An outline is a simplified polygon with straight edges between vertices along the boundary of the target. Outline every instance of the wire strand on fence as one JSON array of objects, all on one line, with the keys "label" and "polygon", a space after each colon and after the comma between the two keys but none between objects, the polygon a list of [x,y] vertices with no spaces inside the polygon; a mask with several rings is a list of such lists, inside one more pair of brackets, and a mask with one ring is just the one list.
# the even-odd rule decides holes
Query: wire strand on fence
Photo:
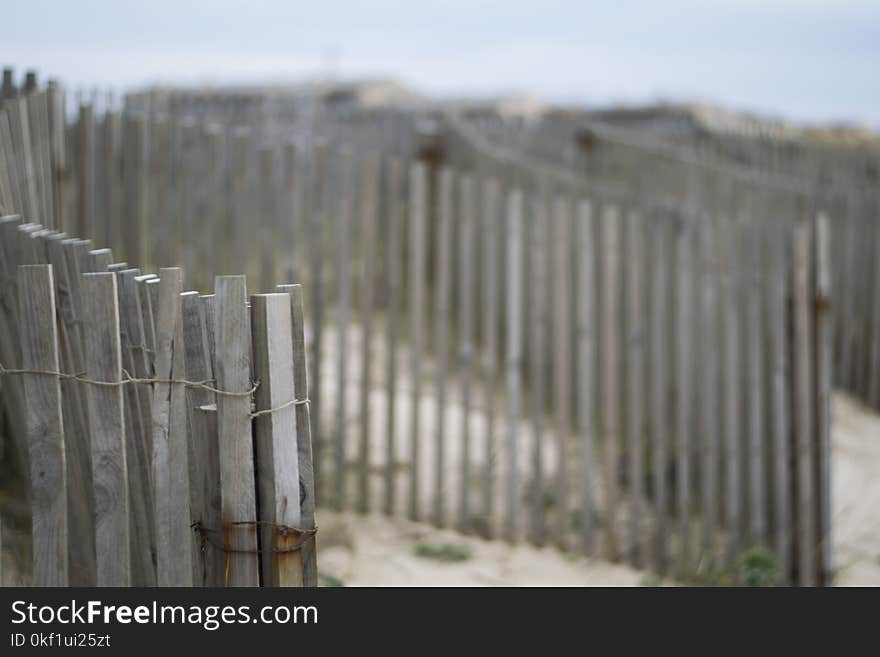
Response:
[{"label": "wire strand on fence", "polygon": [[[123,379],[119,381],[101,381],[89,378],[81,374],[73,374],[51,370],[20,368],[7,368],[0,363],[0,375],[25,375],[30,374],[37,375],[54,376],[64,380],[73,380],[87,384],[108,387],[118,387],[129,384],[180,384],[188,387],[202,389],[222,396],[239,397],[250,397],[255,393],[261,383],[257,380],[248,391],[232,391],[220,389],[208,384],[214,379],[209,379],[201,381],[192,381],[185,379],[173,379],[132,377],[126,370],[122,369]],[[293,399],[278,406],[249,413],[250,419],[272,414],[293,406],[310,404],[310,399]]]}]

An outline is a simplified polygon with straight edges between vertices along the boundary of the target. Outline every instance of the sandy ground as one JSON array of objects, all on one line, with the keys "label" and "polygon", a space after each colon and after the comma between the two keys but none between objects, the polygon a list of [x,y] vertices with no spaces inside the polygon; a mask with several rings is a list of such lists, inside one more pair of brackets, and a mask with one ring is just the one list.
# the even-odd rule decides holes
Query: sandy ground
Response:
[{"label": "sandy ground", "polygon": [[832,413],[832,507],[833,559],[836,573],[835,585],[880,586],[880,416],[851,398],[839,393],[834,398]]},{"label": "sandy ground", "polygon": [[[371,502],[369,515],[321,513],[321,537],[326,541],[325,525],[330,522],[330,542],[322,546],[321,570],[349,585],[630,585],[657,580],[648,573],[598,559],[587,560],[550,548],[539,549],[519,543],[515,548],[500,541],[485,541],[379,514],[383,495],[385,393],[383,344],[374,344],[374,365],[370,398],[371,413],[370,476]],[[836,585],[880,585],[880,416],[842,393],[835,393],[832,411],[832,518]],[[461,391],[454,376],[447,381],[445,464],[443,494],[445,498],[445,526],[454,526],[461,489],[461,443],[454,438],[461,426]],[[358,330],[349,332],[348,397],[346,437],[347,499],[351,509],[357,499],[358,425],[361,340]],[[472,480],[468,485],[478,528],[487,522],[480,509],[485,469],[485,388],[476,379],[472,402]],[[399,362],[396,457],[403,464],[409,452],[408,430],[412,405],[408,352],[400,346]],[[519,432],[519,496],[525,520],[532,496],[528,472],[533,442],[530,426],[523,418]],[[421,483],[419,493],[423,518],[429,518],[434,500],[436,475],[432,466],[437,448],[430,439],[420,453]],[[438,409],[433,399],[434,364],[426,359],[423,369],[424,384],[419,405],[423,435],[434,436]],[[338,391],[338,335],[330,326],[325,335],[323,393],[328,403]],[[470,546],[471,558],[453,565],[414,555],[419,544]],[[544,493],[551,491],[557,455],[551,427],[546,427],[544,463],[547,475]],[[494,452],[502,452],[510,430],[500,398],[496,408]],[[403,466],[397,470],[396,514],[405,515],[410,472]],[[495,516],[489,521],[496,535],[502,524],[503,490],[495,490]],[[324,407],[324,426],[332,443],[338,423],[332,408]],[[505,458],[498,458],[493,467],[496,482],[506,476]],[[602,472],[596,472],[594,499],[602,500]],[[620,526],[626,539],[626,509],[621,509]],[[522,539],[528,529],[520,522],[516,532]],[[547,520],[552,523],[554,513],[550,509]]]},{"label": "sandy ground", "polygon": [[[513,546],[501,541],[489,541],[396,518],[388,518],[374,514],[363,516],[320,511],[319,566],[323,585],[368,586],[633,586],[657,582],[651,575],[622,565],[563,554],[554,548],[537,548],[522,544]],[[447,562],[433,557],[417,556],[419,547],[462,550],[463,561]]]}]

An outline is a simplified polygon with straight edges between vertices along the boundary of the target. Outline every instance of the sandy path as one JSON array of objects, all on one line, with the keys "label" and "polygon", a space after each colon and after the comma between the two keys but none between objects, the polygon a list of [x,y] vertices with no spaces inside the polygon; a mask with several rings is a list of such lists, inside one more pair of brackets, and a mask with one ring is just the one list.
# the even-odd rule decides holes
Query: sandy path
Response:
[{"label": "sandy path", "polygon": [[[360,516],[350,513],[341,514],[320,510],[319,569],[322,574],[330,575],[346,586],[635,586],[657,580],[647,574],[622,565],[566,555],[553,548],[537,548],[524,544],[512,546],[501,541],[488,541],[396,518],[387,518],[377,515]],[[452,563],[415,555],[419,545],[426,546],[451,545],[469,550],[470,556],[465,560]]]},{"label": "sandy path", "polygon": [[835,583],[839,585],[859,585],[880,586],[880,416],[846,395],[839,393],[834,396],[832,414],[832,507],[833,558],[836,572]]}]

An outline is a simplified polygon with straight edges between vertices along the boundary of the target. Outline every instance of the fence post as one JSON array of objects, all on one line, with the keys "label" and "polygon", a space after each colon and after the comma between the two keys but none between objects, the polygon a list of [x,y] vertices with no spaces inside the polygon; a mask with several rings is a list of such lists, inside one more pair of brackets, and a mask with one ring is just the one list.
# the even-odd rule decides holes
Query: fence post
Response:
[{"label": "fence post", "polygon": [[484,403],[485,423],[483,483],[483,532],[485,538],[492,538],[494,533],[494,516],[496,441],[495,430],[498,341],[498,313],[500,295],[499,274],[500,213],[499,208],[499,185],[495,179],[483,180],[482,190],[482,261],[483,280],[481,304],[483,310],[482,319],[482,334]]},{"label": "fence post", "polygon": [[459,370],[462,400],[461,441],[461,465],[459,497],[459,529],[466,534],[471,528],[470,480],[471,474],[471,434],[470,417],[474,346],[473,342],[474,320],[474,245],[475,225],[473,187],[473,179],[467,174],[461,179],[460,196],[459,257],[461,269],[459,295]]},{"label": "fence post", "polygon": [[[68,521],[70,534],[79,538],[69,543],[69,583],[74,586],[92,586],[96,583],[95,560],[95,511],[87,405],[87,389],[76,381],[65,379],[61,381],[62,399],[62,411],[67,429],[66,450],[65,456],[68,487]],[[48,260],[53,266],[53,277],[56,287],[56,310],[59,316],[58,329],[61,369],[66,374],[76,374],[85,370],[84,349],[80,337],[81,326],[73,318],[83,312],[83,308],[74,309],[71,293],[73,285],[63,245],[67,235],[60,233],[48,237],[46,247]]]},{"label": "fence post", "polygon": [[701,471],[700,486],[701,508],[701,525],[703,560],[709,567],[713,566],[718,513],[719,419],[718,387],[719,383],[718,342],[718,314],[717,284],[718,273],[716,232],[713,218],[704,216],[701,228],[701,264],[700,279],[702,287],[701,294],[701,365],[700,370],[701,384]]},{"label": "fence post", "polygon": [[370,392],[372,388],[373,336],[373,311],[376,276],[377,205],[378,163],[375,157],[369,157],[364,166],[360,189],[361,266],[360,287],[361,345],[360,407],[359,412],[359,472],[358,509],[365,514],[370,509],[370,451],[371,413]]},{"label": "fence post", "polygon": [[816,424],[819,466],[818,470],[820,571],[820,585],[832,584],[833,568],[831,513],[831,449],[830,440],[832,383],[833,377],[832,349],[833,341],[831,307],[830,225],[828,215],[821,213],[816,217],[815,234],[815,244],[816,280],[815,284],[816,340]]},{"label": "fence post", "polygon": [[627,216],[627,262],[626,275],[627,289],[626,328],[627,332],[626,365],[627,392],[626,397],[626,415],[629,510],[629,555],[632,564],[638,567],[645,563],[645,545],[640,531],[645,509],[644,500],[644,377],[644,361],[645,343],[643,277],[644,247],[642,216],[635,211],[630,211]]},{"label": "fence post", "polygon": [[259,582],[255,520],[256,511],[250,409],[250,396],[242,395],[252,388],[250,373],[250,331],[246,303],[246,280],[244,276],[218,276],[215,280],[215,318],[216,362],[215,371],[217,388],[234,394],[221,394],[217,396],[217,420],[219,437],[222,539],[225,555],[225,584],[229,586],[258,586]]},{"label": "fence post", "polygon": [[302,553],[295,548],[303,539],[297,530],[301,525],[300,484],[296,422],[296,402],[299,393],[295,390],[294,378],[290,296],[283,293],[251,295],[251,317],[255,380],[260,381],[255,396],[255,410],[254,435],[256,451],[257,480],[260,504],[262,581],[265,586],[282,587],[301,587],[303,583]]},{"label": "fence post", "polygon": [[530,221],[530,265],[532,278],[529,283],[530,337],[530,360],[529,365],[532,436],[529,533],[533,544],[544,545],[546,526],[545,517],[543,435],[546,393],[546,372],[548,272],[547,244],[546,235],[548,222],[546,200],[542,192],[538,190],[533,197]]},{"label": "fence post", "polygon": [[[24,382],[24,397],[26,401],[26,428],[30,467],[33,550],[33,585],[38,586],[68,586],[68,519],[64,429],[62,417],[60,381],[56,375],[26,374]],[[52,265],[25,265],[18,268],[18,290],[21,327],[22,368],[52,372],[59,372],[59,356]]]},{"label": "fence post", "polygon": [[186,400],[186,389],[183,384],[167,382],[185,377],[185,349],[180,297],[183,286],[183,271],[179,268],[162,268],[160,272],[158,315],[157,319],[154,397],[152,408],[152,469],[157,577],[158,586],[192,586],[194,570],[191,523]]},{"label": "fence post", "polygon": [[421,450],[421,416],[420,409],[422,382],[422,363],[424,347],[424,326],[426,267],[425,249],[426,245],[427,183],[427,166],[419,162],[410,168],[409,247],[409,276],[410,302],[409,306],[410,322],[410,370],[412,391],[410,421],[410,472],[408,517],[412,520],[419,520],[419,481]]},{"label": "fence post", "polygon": [[[220,526],[219,491],[219,471],[216,432],[212,432],[209,417],[216,418],[215,394],[201,387],[188,387],[186,391],[187,405],[191,438],[189,442],[190,500],[192,521],[208,528],[214,528]],[[181,294],[181,300],[185,353],[185,379],[192,381],[211,381],[214,377],[209,354],[204,316],[198,292],[191,291]],[[196,584],[206,586],[222,583],[222,578],[217,576],[220,566],[217,552],[204,541],[196,557]]]},{"label": "fence post", "polygon": [[575,246],[577,272],[576,277],[577,331],[577,417],[581,446],[581,526],[582,548],[586,554],[593,554],[595,547],[593,505],[595,421],[595,349],[596,331],[595,296],[594,225],[591,202],[581,201],[578,205]]},{"label": "fence post", "polygon": [[433,519],[435,525],[441,527],[445,525],[446,506],[445,501],[446,436],[446,413],[448,361],[449,355],[449,325],[452,319],[450,305],[452,286],[452,274],[451,270],[454,211],[453,198],[453,173],[444,166],[439,173],[439,207],[437,235],[438,248],[437,257],[435,308],[436,416],[435,435],[435,477]]},{"label": "fence post", "polygon": [[766,369],[762,349],[765,338],[761,330],[761,305],[762,283],[768,283],[768,268],[762,261],[759,239],[759,226],[745,226],[746,238],[744,254],[750,270],[743,273],[746,281],[747,347],[748,437],[749,499],[750,537],[753,544],[766,545],[767,520],[765,440],[766,400],[769,390],[765,383],[764,373]]},{"label": "fence post", "polygon": [[327,147],[323,144],[318,144],[314,147],[310,182],[311,200],[307,237],[309,253],[309,291],[311,295],[311,358],[312,391],[311,414],[313,422],[314,458],[316,494],[321,495],[322,485],[324,450],[321,422],[320,399],[322,380],[322,347],[324,292],[323,273],[324,259],[324,227],[327,217],[327,187],[325,178],[327,171]]},{"label": "fence post", "polygon": [[740,319],[739,308],[743,297],[739,294],[739,269],[740,265],[739,246],[739,227],[735,220],[728,220],[722,227],[726,234],[722,249],[724,286],[722,291],[724,356],[723,361],[723,421],[725,480],[725,488],[723,496],[725,501],[726,560],[732,564],[740,548],[741,496],[740,490],[741,478],[740,416],[742,412],[739,366],[741,357],[740,352]]},{"label": "fence post", "polygon": [[653,253],[651,275],[650,323],[651,393],[650,403],[652,424],[651,437],[653,498],[655,515],[654,536],[654,565],[660,575],[665,574],[667,562],[667,545],[669,526],[668,518],[669,506],[668,492],[669,416],[668,396],[671,379],[668,372],[670,347],[668,333],[669,284],[676,281],[668,275],[668,218],[663,216],[662,221],[654,221],[651,233]]},{"label": "fence post", "polygon": [[603,215],[603,249],[605,256],[603,260],[602,339],[601,349],[602,359],[602,426],[604,457],[604,477],[606,508],[606,556],[614,562],[619,558],[619,546],[617,512],[619,490],[618,473],[619,469],[620,411],[620,395],[619,306],[620,277],[619,210],[614,206],[606,206]]},{"label": "fence post", "polygon": [[783,582],[790,582],[792,517],[791,510],[791,479],[793,475],[790,462],[790,427],[789,414],[790,398],[788,322],[789,313],[787,309],[789,288],[788,284],[789,256],[786,246],[788,234],[787,229],[780,226],[773,226],[768,235],[768,249],[767,254],[771,282],[767,300],[767,327],[770,338],[770,399],[772,423],[771,428],[773,486],[774,540],[775,550]]},{"label": "fence post", "polygon": [[386,428],[385,480],[384,511],[388,516],[394,513],[396,502],[397,457],[396,448],[396,437],[397,415],[396,395],[398,360],[397,356],[400,309],[402,298],[402,248],[404,224],[401,209],[400,190],[402,174],[401,165],[398,160],[392,160],[389,164],[387,189],[388,199],[388,217],[387,284],[388,292],[386,317],[387,321],[386,359],[387,379]]},{"label": "fence post", "polygon": [[[296,408],[296,423],[300,484],[301,526],[306,530],[315,530],[315,493],[310,412],[309,403],[300,403]],[[294,386],[298,399],[302,402],[309,400],[309,390],[307,374],[307,351],[305,346],[302,289],[301,285],[278,285],[277,290],[288,292],[291,297],[291,315],[293,350]],[[303,569],[303,587],[318,587],[318,576],[316,556],[316,540],[313,534],[303,539],[302,555]]]},{"label": "fence post", "polygon": [[97,579],[98,586],[128,586],[132,584],[132,565],[130,535],[130,522],[135,523],[140,519],[129,515],[129,491],[126,446],[126,435],[123,408],[122,367],[119,314],[115,273],[83,273],[81,282],[83,297],[83,319],[85,323],[85,351],[86,375],[93,380],[120,385],[87,385],[87,392],[90,423],[92,465],[95,491]]},{"label": "fence post", "polygon": [[554,283],[552,296],[554,329],[553,341],[553,388],[556,428],[555,513],[556,544],[563,549],[568,547],[570,520],[570,508],[568,476],[570,452],[569,445],[571,430],[571,267],[572,220],[570,202],[558,196],[553,204],[552,231],[553,276]]},{"label": "fence post", "polygon": [[506,361],[508,408],[506,515],[504,537],[511,543],[517,539],[519,517],[519,437],[521,417],[521,370],[523,362],[522,344],[523,310],[522,300],[523,254],[523,193],[518,189],[510,192],[507,207],[508,238],[507,273],[507,357]]},{"label": "fence post", "polygon": [[334,461],[334,491],[333,500],[334,508],[341,511],[346,508],[347,480],[347,455],[346,451],[348,415],[348,352],[349,342],[348,325],[351,301],[351,284],[350,267],[353,220],[352,216],[354,203],[353,154],[347,147],[338,153],[338,162],[341,169],[341,188],[336,202],[337,214],[337,260],[336,264],[338,292],[336,325],[338,350],[337,357],[336,423],[335,428]]},{"label": "fence post", "polygon": [[795,434],[797,485],[797,500],[796,504],[798,535],[797,547],[798,561],[798,580],[801,585],[812,586],[816,584],[816,522],[813,419],[815,399],[814,395],[812,359],[814,352],[811,317],[813,308],[812,282],[811,223],[801,220],[794,226],[793,295],[794,358],[793,367],[794,410],[793,415]]}]

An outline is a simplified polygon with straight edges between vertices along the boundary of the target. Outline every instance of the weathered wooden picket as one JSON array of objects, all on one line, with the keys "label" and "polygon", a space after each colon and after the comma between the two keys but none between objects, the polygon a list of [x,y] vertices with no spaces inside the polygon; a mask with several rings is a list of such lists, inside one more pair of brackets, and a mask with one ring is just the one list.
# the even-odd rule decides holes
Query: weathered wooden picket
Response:
[{"label": "weathered wooden picket", "polygon": [[[586,551],[687,580],[734,581],[746,555],[760,549],[773,555],[780,583],[827,584],[831,578],[829,482],[829,407],[832,360],[830,238],[835,223],[809,206],[786,205],[783,217],[759,195],[747,206],[722,203],[728,172],[711,167],[661,200],[628,178],[621,160],[603,159],[604,178],[583,184],[576,169],[539,166],[486,140],[455,118],[436,117],[427,131],[411,113],[337,114],[303,127],[296,112],[264,121],[259,102],[219,96],[141,94],[98,117],[84,103],[70,132],[78,136],[64,166],[54,229],[85,226],[115,253],[160,271],[159,280],[116,266],[120,301],[123,369],[136,379],[163,379],[151,385],[130,383],[113,388],[130,434],[141,437],[144,453],[127,459],[146,469],[156,456],[156,435],[171,435],[184,407],[191,436],[216,436],[216,451],[203,447],[203,471],[189,473],[191,506],[205,509],[205,527],[257,520],[284,525],[313,528],[314,499],[307,494],[296,516],[277,504],[277,475],[293,455],[276,437],[297,427],[300,480],[309,481],[313,464],[316,499],[324,506],[404,515],[466,532]],[[306,330],[301,315],[282,328],[267,316],[280,302],[254,296],[247,315],[243,279],[219,278],[212,297],[182,293],[181,329],[164,309],[170,296],[232,267],[243,270],[265,290],[273,279],[294,276],[310,309]],[[295,369],[309,352],[311,404],[253,420],[258,462],[259,481],[240,477],[254,467],[241,441],[252,430],[249,414],[283,405],[289,383],[263,386],[264,347],[291,343]],[[258,543],[266,549],[265,525],[252,524],[230,536],[234,583],[256,583]],[[111,255],[74,240],[59,251],[82,271],[106,270]],[[84,341],[84,304],[79,283],[57,298],[68,305],[65,339]],[[174,354],[156,350],[181,332],[186,343],[186,375],[232,394],[176,383]],[[84,382],[61,378],[61,399],[88,424],[80,397],[90,393]],[[12,173],[5,176],[3,208],[17,210],[23,189],[17,148]],[[165,504],[180,482],[167,472],[141,515]],[[207,582],[216,582],[221,553],[208,550],[192,560]],[[273,561],[262,554],[263,583],[281,581]],[[244,407],[251,380],[258,380],[255,412]],[[301,552],[307,585],[314,544],[309,541]],[[310,424],[315,456],[309,460],[301,437]],[[85,362],[60,363],[64,373],[82,373]],[[112,153],[98,167],[85,153]],[[305,372],[293,371],[296,400]],[[64,242],[30,232],[31,241]],[[223,346],[226,360],[204,355]],[[202,350],[190,345],[190,336],[201,336]],[[240,359],[253,361],[252,379]],[[152,312],[166,321],[143,321]]]}]

